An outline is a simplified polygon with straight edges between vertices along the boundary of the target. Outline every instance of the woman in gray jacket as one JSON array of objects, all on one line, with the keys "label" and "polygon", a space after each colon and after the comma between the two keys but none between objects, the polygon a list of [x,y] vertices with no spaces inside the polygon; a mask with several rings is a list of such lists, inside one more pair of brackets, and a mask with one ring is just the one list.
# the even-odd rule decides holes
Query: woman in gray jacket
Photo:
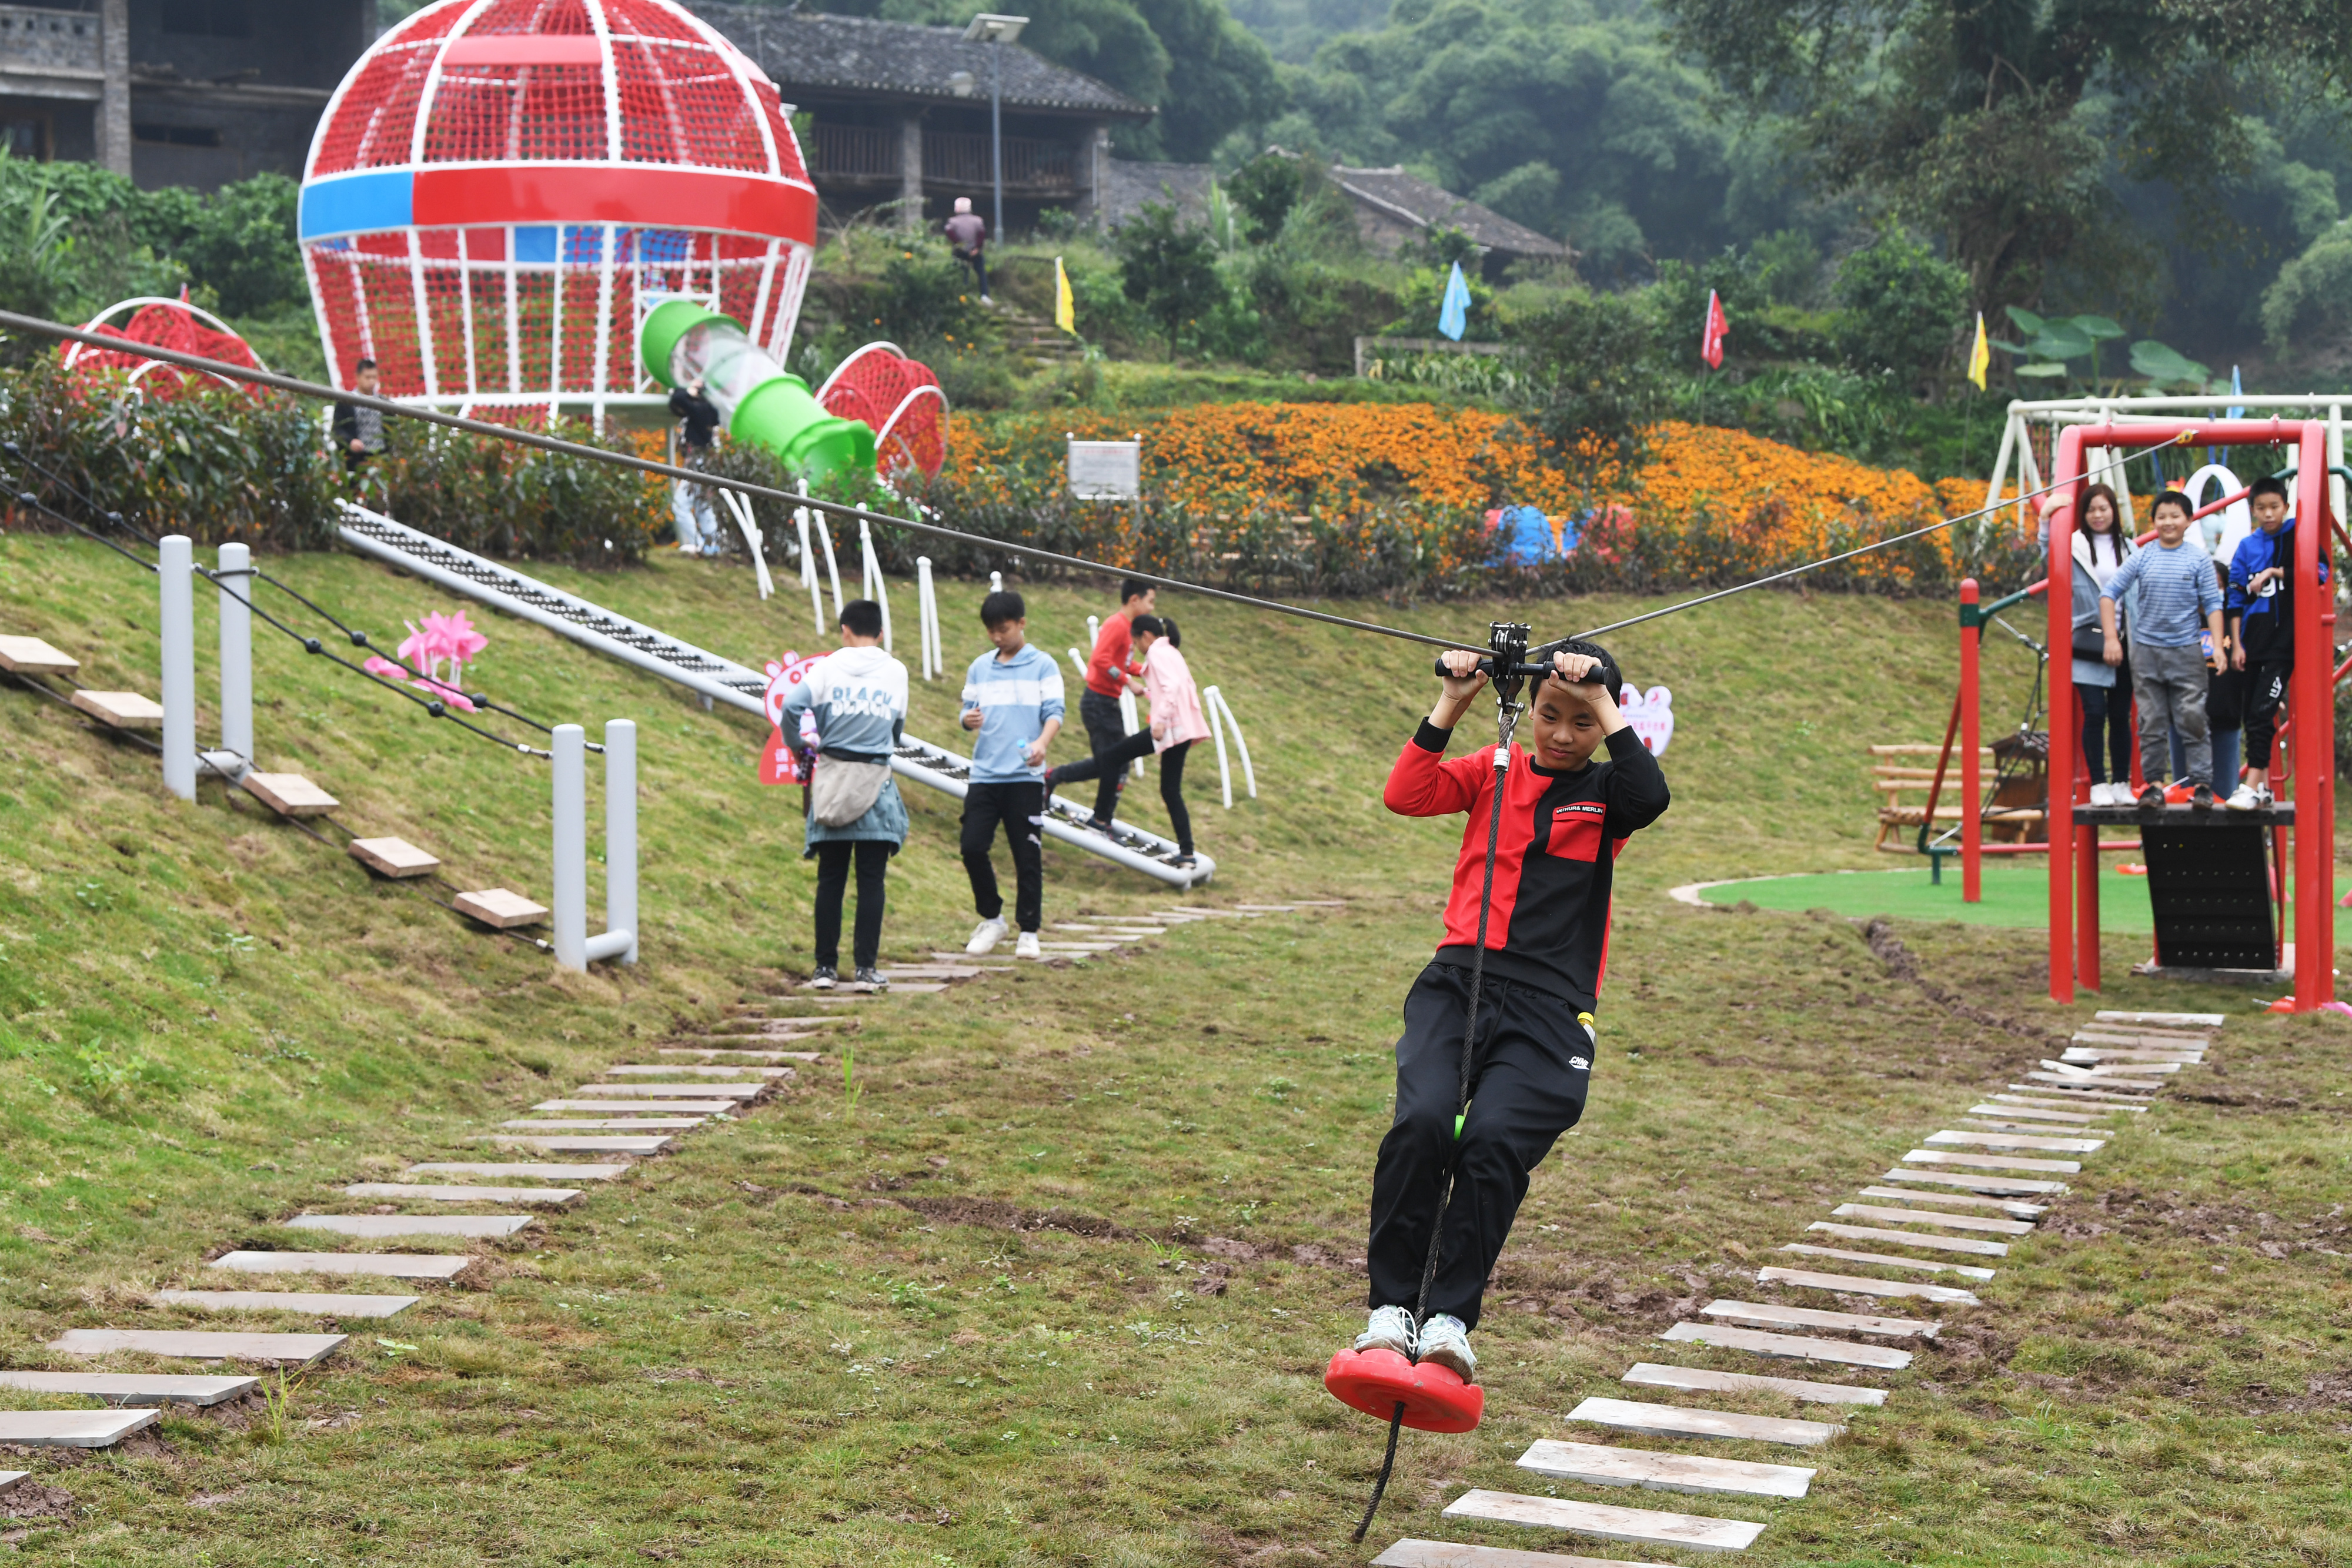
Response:
[{"label": "woman in gray jacket", "polygon": [[[2081,750],[2091,778],[2090,805],[2131,805],[2130,784],[2132,691],[2129,666],[2105,664],[2099,612],[2100,593],[2135,548],[2123,530],[2113,488],[2103,483],[2090,486],[2080,527],[2072,532],[2072,677],[2082,718]],[[2127,607],[2118,605],[2119,629]]]}]

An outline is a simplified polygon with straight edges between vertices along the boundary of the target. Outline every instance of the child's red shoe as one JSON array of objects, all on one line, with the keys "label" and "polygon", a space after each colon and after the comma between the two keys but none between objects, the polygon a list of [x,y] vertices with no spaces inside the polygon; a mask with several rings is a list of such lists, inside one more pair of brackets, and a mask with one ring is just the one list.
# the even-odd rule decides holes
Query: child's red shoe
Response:
[{"label": "child's red shoe", "polygon": [[1375,1348],[1363,1351],[1343,1350],[1333,1356],[1325,1376],[1326,1388],[1344,1404],[1384,1421],[1391,1418],[1399,1403],[1405,1406],[1402,1425],[1415,1429],[1443,1433],[1463,1433],[1477,1427],[1483,1414],[1483,1388],[1465,1382],[1452,1368],[1434,1363],[1413,1364],[1392,1350]]}]

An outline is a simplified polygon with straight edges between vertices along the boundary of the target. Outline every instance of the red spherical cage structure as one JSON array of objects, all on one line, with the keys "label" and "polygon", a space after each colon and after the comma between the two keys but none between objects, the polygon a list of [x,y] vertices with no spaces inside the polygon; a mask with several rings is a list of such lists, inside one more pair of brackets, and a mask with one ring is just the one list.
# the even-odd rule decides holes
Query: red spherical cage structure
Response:
[{"label": "red spherical cage structure", "polygon": [[840,363],[817,392],[818,402],[830,414],[861,420],[877,432],[877,471],[885,478],[909,467],[919,470],[927,477],[935,477],[944,465],[947,448],[947,403],[937,377],[928,366],[905,356],[893,343],[875,342],[855,351]]},{"label": "red spherical cage structure", "polygon": [[614,405],[659,406],[667,396],[637,362],[637,323],[655,302],[686,295],[733,317],[779,360],[790,341],[814,254],[816,198],[774,83],[719,34],[670,0],[440,0],[394,26],[353,66],[320,121],[304,173],[299,234],[331,380],[350,385],[362,357],[377,361],[385,394],[485,415],[521,409],[602,414]]},{"label": "red spherical cage structure", "polygon": [[[139,297],[121,301],[98,313],[85,326],[84,330],[122,339],[130,346],[118,350],[72,341],[59,345],[60,364],[68,371],[119,370],[129,371],[131,382],[148,394],[167,401],[175,400],[193,384],[199,390],[253,391],[250,385],[204,373],[183,371],[139,351],[138,345],[152,345],[262,371],[268,369],[241,336],[217,317],[185,301],[156,297]],[[130,318],[118,326],[113,319],[127,311]]]}]

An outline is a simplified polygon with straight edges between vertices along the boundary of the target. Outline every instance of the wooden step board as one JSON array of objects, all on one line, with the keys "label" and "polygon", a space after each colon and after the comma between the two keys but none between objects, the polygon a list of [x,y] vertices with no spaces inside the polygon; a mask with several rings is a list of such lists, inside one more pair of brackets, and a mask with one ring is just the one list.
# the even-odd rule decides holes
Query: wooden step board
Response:
[{"label": "wooden step board", "polygon": [[354,839],[347,847],[348,852],[376,874],[394,879],[404,879],[425,875],[437,869],[442,863],[438,858],[397,837]]},{"label": "wooden step board", "polygon": [[295,818],[320,817],[339,808],[340,801],[300,774],[247,772],[237,784],[280,815]]},{"label": "wooden step board", "polygon": [[1372,1568],[1674,1568],[1671,1564],[1640,1563],[1622,1560],[1525,1551],[1468,1543],[1447,1542],[1407,1537],[1398,1541],[1372,1560]]},{"label": "wooden step board", "polygon": [[[2048,1085],[2119,1098],[2128,1095],[2152,1095],[2164,1085],[2154,1082],[2139,1082],[2127,1079],[2093,1077],[2090,1069],[2070,1070],[2063,1074],[2045,1069],[2024,1073],[2030,1084]],[[2011,1084],[2014,1089],[2027,1088],[2025,1084]]]},{"label": "wooden step board", "polygon": [[2010,1103],[1984,1103],[1970,1106],[1966,1113],[1972,1117],[2001,1117],[2051,1124],[2086,1125],[2097,1124],[2112,1113],[2066,1110],[2024,1103],[2016,1096],[2000,1096],[1997,1100]]},{"label": "wooden step board", "polygon": [[538,924],[549,918],[549,908],[502,887],[458,893],[452,903],[459,912],[495,929],[511,929]]},{"label": "wooden step board", "polygon": [[139,1354],[162,1357],[208,1360],[227,1360],[296,1367],[311,1365],[341,1347],[349,1336],[325,1333],[276,1333],[197,1331],[91,1329],[66,1331],[47,1346],[58,1354],[93,1356],[118,1354]]},{"label": "wooden step board", "polygon": [[1780,1252],[1931,1273],[1949,1272],[1979,1281],[1990,1281],[1997,1272],[1990,1268],[1825,1247],[1805,1243],[1788,1243],[1778,1249]]},{"label": "wooden step board", "polygon": [[1839,1424],[1636,1402],[1606,1397],[1586,1397],[1570,1414],[1568,1418],[1653,1436],[1755,1441],[1801,1447],[1819,1447],[1844,1429]]},{"label": "wooden step board", "polygon": [[1948,1186],[1969,1192],[1993,1196],[2051,1197],[2064,1195],[2069,1189],[2066,1183],[2045,1179],[1986,1175],[1971,1171],[1901,1166],[1884,1172],[1880,1181],[1909,1183],[1930,1186]]},{"label": "wooden step board", "polygon": [[129,692],[109,692],[78,689],[71,694],[71,706],[110,727],[131,730],[161,729],[164,714],[161,705],[142,695]]},{"label": "wooden step board", "polygon": [[1629,1385],[1671,1388],[1696,1392],[1773,1393],[1813,1404],[1884,1406],[1886,1391],[1870,1387],[1639,1362],[1621,1380]]},{"label": "wooden step board", "polygon": [[2035,1228],[2028,1221],[1969,1215],[1941,1213],[1924,1209],[1853,1203],[1841,1204],[1832,1210],[1832,1218],[1864,1219],[1901,1224],[1932,1225],[1983,1234],[2021,1235],[2031,1233]]},{"label": "wooden step board", "polygon": [[2114,1061],[2173,1062],[2182,1065],[2202,1065],[2204,1058],[2201,1051],[2163,1047],[2126,1046],[2107,1043],[2071,1045],[2062,1052],[2061,1061],[2073,1066]]},{"label": "wooden step board", "polygon": [[1981,1305],[1980,1298],[1967,1290],[1930,1283],[1832,1274],[1768,1265],[1757,1272],[1760,1282],[1783,1284],[1842,1293],[1870,1295],[1889,1298],[1916,1298],[1937,1302],[1965,1305]]},{"label": "wooden step board", "polygon": [[1720,1299],[1706,1304],[1700,1312],[1710,1320],[1772,1329],[1819,1329],[1883,1337],[1933,1338],[1939,1334],[1940,1324],[1931,1321],[1829,1311]]},{"label": "wooden step board", "polygon": [[1849,1240],[1863,1240],[1993,1257],[2007,1256],[2010,1244],[1957,1237],[1948,1237],[1880,1228],[1846,1225],[1829,1221],[1813,1221],[1807,1228],[1809,1231]]},{"label": "wooden step board", "polygon": [[[534,1112],[615,1115],[670,1115],[692,1118],[696,1123],[709,1116],[732,1116],[742,1103],[734,1099],[702,1099],[649,1098],[636,1099],[565,1098],[535,1103],[531,1107]],[[501,1125],[521,1125],[511,1122]]]},{"label": "wooden step board", "polygon": [[2219,1030],[2226,1024],[2226,1015],[2215,1013],[2127,1011],[2102,1009],[2095,1013],[2095,1019],[2101,1022],[2134,1023],[2169,1027],[2207,1027]]},{"label": "wooden step board", "polygon": [[2050,1207],[2016,1198],[1913,1188],[1870,1186],[1860,1190],[1860,1197],[1896,1201],[1920,1210],[1933,1212],[1923,1206],[1996,1209],[2014,1218],[2033,1218],[2048,1213]]},{"label": "wooden step board", "polygon": [[1995,1150],[2084,1154],[2097,1153],[2108,1140],[2103,1137],[2062,1137],[1942,1130],[1930,1134],[1921,1141],[1931,1147],[1979,1147]]},{"label": "wooden step board", "polygon": [[2135,1099],[2123,1103],[2110,1097],[2086,1097],[2053,1090],[2037,1090],[2026,1092],[1992,1092],[1988,1098],[2007,1106],[2091,1113],[2099,1118],[2120,1114],[2145,1114],[2147,1103]]},{"label": "wooden step board", "polygon": [[156,1424],[160,1411],[150,1407],[132,1409],[45,1411],[0,1411],[0,1443],[27,1447],[110,1448],[132,1433]]},{"label": "wooden step board", "polygon": [[259,1386],[259,1379],[252,1376],[182,1375],[69,1373],[28,1371],[0,1371],[0,1389],[49,1395],[93,1397],[110,1405],[146,1406],[178,1404],[207,1407],[239,1396]]},{"label": "wooden step board", "polygon": [[313,1273],[404,1279],[449,1280],[463,1272],[474,1260],[467,1255],[269,1251],[239,1249],[212,1260],[205,1267],[238,1272],[269,1274]]},{"label": "wooden step board", "polygon": [[[692,1082],[650,1083],[631,1082],[620,1084],[585,1083],[567,1092],[572,1096],[588,1098],[638,1097],[750,1101],[768,1092],[765,1083]],[[674,1071],[680,1070],[656,1068],[648,1070]]]},{"label": "wooden step board", "polygon": [[1466,1492],[1443,1511],[1446,1517],[1480,1519],[1549,1528],[1601,1539],[1683,1551],[1738,1551],[1750,1546],[1765,1527],[1760,1522],[1622,1508],[1556,1499],[1533,1497],[1480,1489]]},{"label": "wooden step board", "polygon": [[1519,1467],[1543,1475],[1602,1486],[1633,1487],[1704,1495],[1734,1495],[1791,1499],[1806,1496],[1813,1469],[1541,1438],[1517,1460]]},{"label": "wooden step board", "polygon": [[0,670],[25,674],[69,674],[79,668],[79,663],[38,637],[25,635],[0,635]]},{"label": "wooden step board", "polygon": [[647,1115],[577,1119],[513,1119],[499,1123],[500,1127],[520,1134],[557,1135],[635,1130],[681,1132],[701,1127],[709,1118],[704,1115]]},{"label": "wooden step board", "polygon": [[652,1155],[665,1150],[675,1140],[669,1136],[530,1136],[509,1134],[476,1135],[475,1141],[504,1147],[527,1148],[549,1153]]},{"label": "wooden step board", "polygon": [[0,1495],[5,1495],[27,1478],[29,1471],[0,1469]]},{"label": "wooden step board", "polygon": [[2064,1174],[2079,1174],[2082,1168],[2079,1161],[2040,1158],[2011,1154],[1981,1155],[1941,1148],[1924,1148],[1907,1151],[1903,1157],[1906,1163],[1946,1166],[1974,1171]]},{"label": "wooden step board", "polygon": [[[719,1065],[705,1064],[616,1064],[604,1070],[609,1076],[632,1075],[693,1074],[721,1080],[742,1074],[756,1074],[769,1080],[795,1076],[793,1067],[746,1063]],[[814,1061],[817,1052],[788,1054],[803,1055]]]},{"label": "wooden step board", "polygon": [[304,1213],[281,1223],[283,1228],[376,1239],[419,1236],[449,1237],[470,1239],[504,1239],[534,1223],[533,1215],[455,1216],[451,1215],[340,1215]]},{"label": "wooden step board", "polygon": [[403,1174],[404,1178],[446,1175],[516,1178],[529,1177],[561,1182],[579,1180],[609,1181],[625,1175],[635,1167],[625,1163],[595,1164],[436,1162],[413,1165]]},{"label": "wooden step board", "polygon": [[350,1185],[341,1189],[345,1195],[352,1197],[454,1203],[503,1203],[560,1207],[582,1197],[582,1189],[559,1187],[515,1187],[460,1186],[434,1186],[403,1183],[362,1183]]},{"label": "wooden step board", "polygon": [[2000,1119],[1973,1114],[1967,1120],[1967,1130],[2002,1134],[2046,1134],[2105,1129],[2088,1129],[2077,1126],[2059,1126],[2045,1121]]},{"label": "wooden step board", "polygon": [[215,1312],[279,1312],[301,1313],[326,1319],[387,1319],[417,1303],[419,1298],[412,1295],[263,1291],[167,1290],[152,1292],[147,1299],[152,1304]]},{"label": "wooden step board", "polygon": [[1658,1337],[1670,1342],[1703,1343],[1720,1348],[1741,1350],[1760,1354],[1814,1362],[1899,1370],[1909,1367],[1914,1356],[1909,1351],[1849,1342],[1769,1333],[1716,1323],[1684,1322],[1675,1323]]}]

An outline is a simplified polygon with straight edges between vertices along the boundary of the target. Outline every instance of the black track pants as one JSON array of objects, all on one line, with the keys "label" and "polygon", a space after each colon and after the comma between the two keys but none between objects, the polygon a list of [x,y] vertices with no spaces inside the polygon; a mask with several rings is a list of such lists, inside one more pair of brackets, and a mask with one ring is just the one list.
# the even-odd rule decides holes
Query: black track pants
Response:
[{"label": "black track pants", "polygon": [[[1126,738],[1109,749],[1077,762],[1060,766],[1054,770],[1055,783],[1076,782],[1100,777],[1106,772],[1121,776],[1131,762],[1154,757],[1155,742],[1148,728]],[[1193,852],[1190,814],[1182,795],[1182,778],[1185,758],[1193,741],[1183,741],[1158,752],[1160,795],[1182,854]]]},{"label": "black track pants", "polygon": [[[1571,1003],[1545,992],[1488,977],[1485,980],[1475,1049],[1471,1103],[1461,1135],[1453,1198],[1445,1212],[1444,1243],[1427,1308],[1475,1327],[1485,1288],[1536,1166],[1582,1113],[1593,1046]],[[1458,1069],[1470,984],[1468,969],[1433,962],[1421,975],[1405,1000],[1403,1034],[1397,1044],[1397,1103],[1393,1125],[1381,1144],[1373,1181],[1368,1254],[1370,1306],[1415,1306],[1454,1134]]]},{"label": "black track pants", "polygon": [[814,913],[815,964],[838,968],[838,947],[845,894],[854,855],[857,889],[857,904],[853,938],[854,964],[860,968],[874,967],[877,961],[879,939],[885,918],[887,869],[896,845],[884,840],[820,841],[815,847],[818,871]]},{"label": "black track pants", "polygon": [[999,823],[1003,825],[1011,848],[1016,880],[1015,914],[1019,931],[1037,933],[1042,920],[1042,825],[1045,797],[1043,782],[973,782],[968,788],[961,821],[961,851],[972,887],[976,911],[984,919],[999,918],[1004,907],[990,855]]},{"label": "black track pants", "polygon": [[[1081,720],[1087,733],[1090,751],[1097,760],[1129,741],[1118,699],[1087,689],[1082,692],[1079,705]],[[1110,768],[1100,774],[1093,817],[1101,823],[1114,820],[1118,798],[1127,776],[1123,768]]]}]

